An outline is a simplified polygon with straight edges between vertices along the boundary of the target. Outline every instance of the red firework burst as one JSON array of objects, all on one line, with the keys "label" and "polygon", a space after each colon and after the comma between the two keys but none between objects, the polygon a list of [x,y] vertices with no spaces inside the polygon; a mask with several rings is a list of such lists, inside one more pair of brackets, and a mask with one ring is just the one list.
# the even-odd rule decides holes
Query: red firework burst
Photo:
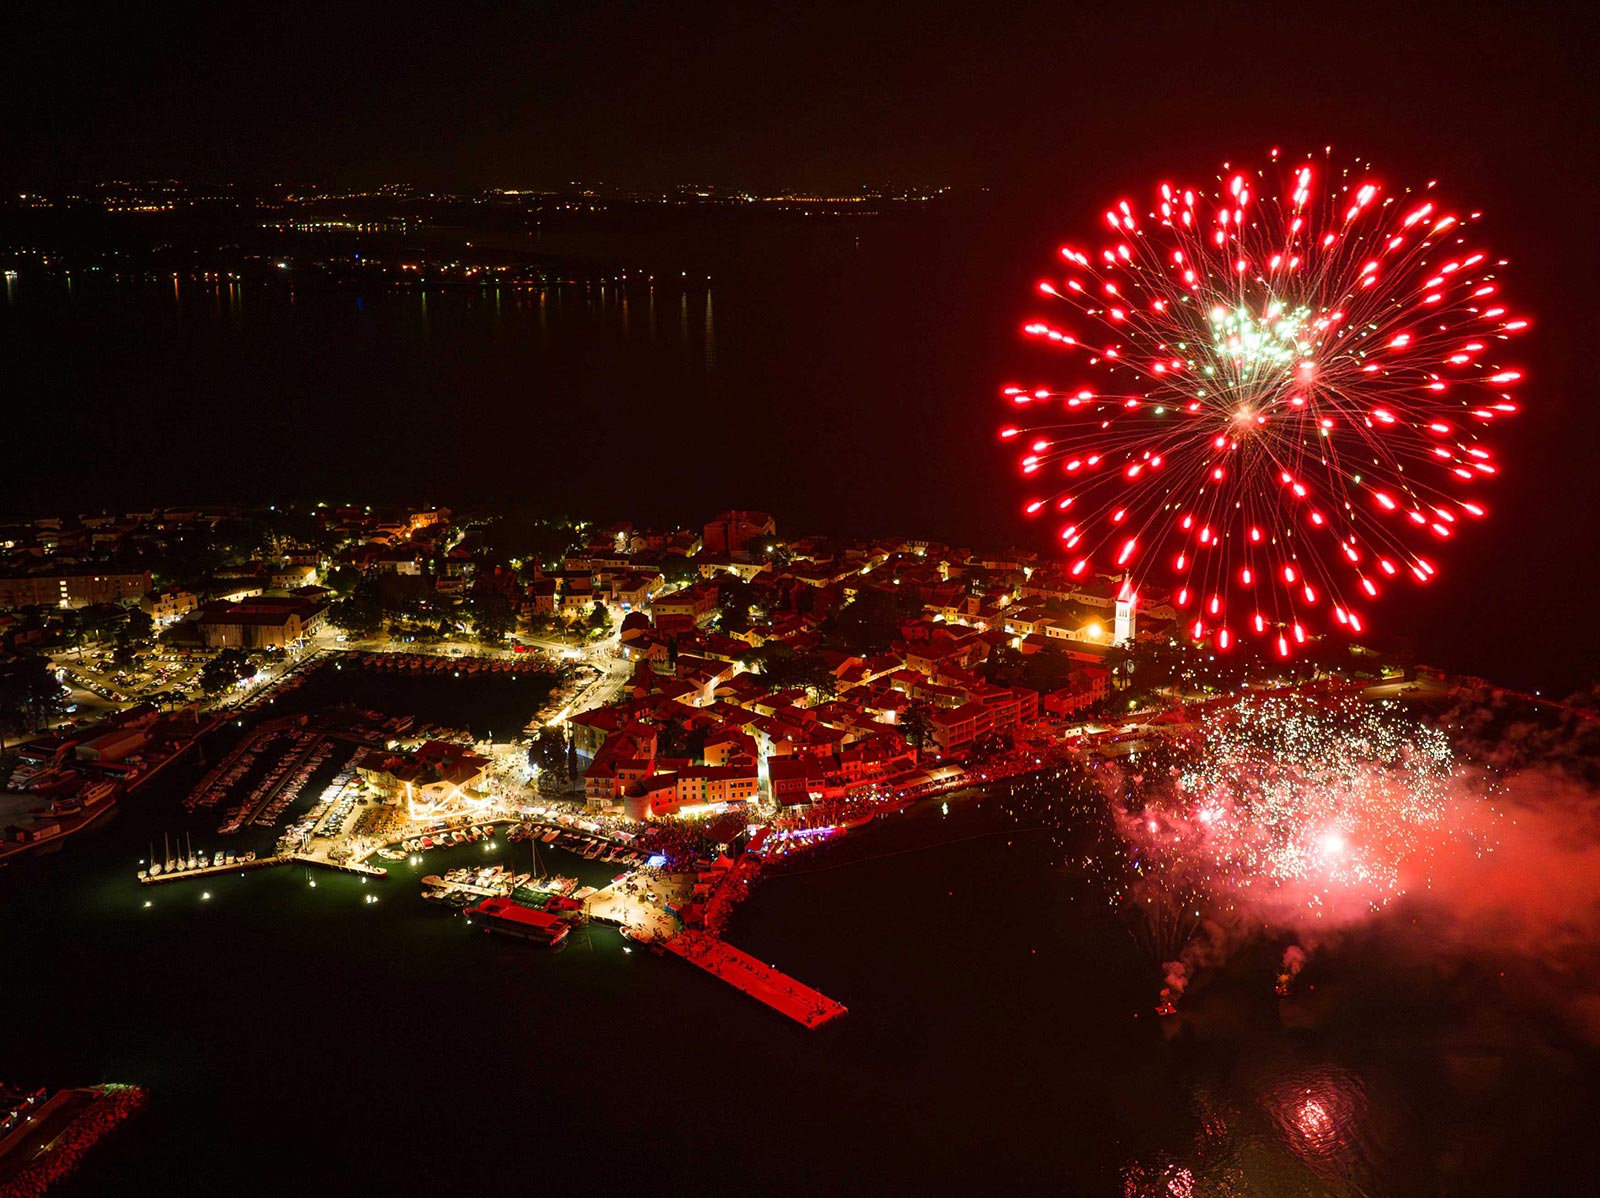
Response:
[{"label": "red firework burst", "polygon": [[1507,308],[1498,279],[1505,262],[1471,245],[1466,232],[1479,215],[1453,213],[1427,188],[1390,193],[1365,164],[1279,163],[1275,150],[1269,167],[1252,171],[1225,167],[1214,191],[1163,185],[1143,216],[1125,199],[1104,214],[1112,239],[1094,253],[1062,247],[1065,273],[1038,286],[1078,314],[1070,328],[1037,319],[1024,332],[1074,355],[1077,378],[1068,386],[1007,386],[1005,394],[1021,411],[1050,410],[1054,424],[1004,427],[1001,437],[1020,441],[1025,476],[1058,479],[1061,489],[1028,502],[1028,513],[1059,512],[1072,574],[1111,570],[1169,586],[1194,638],[1228,649],[1240,630],[1270,639],[1283,657],[1319,623],[1363,631],[1362,606],[1403,573],[1425,584],[1437,574],[1429,547],[1487,511],[1473,489],[1497,472],[1483,432],[1518,409],[1510,391],[1523,375],[1501,359],[1507,343],[1530,323]]}]

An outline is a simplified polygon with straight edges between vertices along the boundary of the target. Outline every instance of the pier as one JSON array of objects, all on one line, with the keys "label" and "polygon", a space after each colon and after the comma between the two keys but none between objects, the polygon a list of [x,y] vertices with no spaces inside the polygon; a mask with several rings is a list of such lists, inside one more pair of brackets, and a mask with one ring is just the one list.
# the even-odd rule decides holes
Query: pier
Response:
[{"label": "pier", "polygon": [[197,867],[192,869],[176,870],[138,879],[142,885],[154,885],[194,878],[213,877],[231,873],[285,864],[291,858],[279,856],[267,856],[245,861]]},{"label": "pier", "polygon": [[291,863],[299,863],[367,877],[385,878],[387,874],[386,869],[355,862],[338,862],[305,854],[261,856],[249,861],[236,861],[230,864],[201,866],[193,869],[175,870],[139,879],[140,883],[147,886],[196,878],[215,877],[235,872],[240,872]]},{"label": "pier", "polygon": [[281,859],[366,877],[387,878],[387,868],[368,865],[361,861],[350,859],[339,861],[306,853],[299,853]]},{"label": "pier", "polygon": [[687,931],[665,942],[666,949],[723,980],[810,1029],[818,1028],[845,1015],[848,1009],[842,1004],[770,967],[721,940],[701,932]]}]

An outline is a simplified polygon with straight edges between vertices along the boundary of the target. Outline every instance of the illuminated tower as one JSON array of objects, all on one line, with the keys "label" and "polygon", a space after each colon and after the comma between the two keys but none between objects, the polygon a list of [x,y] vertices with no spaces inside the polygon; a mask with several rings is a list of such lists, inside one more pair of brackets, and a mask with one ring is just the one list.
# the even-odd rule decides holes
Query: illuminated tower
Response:
[{"label": "illuminated tower", "polygon": [[1136,634],[1136,603],[1137,597],[1129,577],[1125,576],[1116,598],[1113,644],[1118,645],[1132,644]]}]

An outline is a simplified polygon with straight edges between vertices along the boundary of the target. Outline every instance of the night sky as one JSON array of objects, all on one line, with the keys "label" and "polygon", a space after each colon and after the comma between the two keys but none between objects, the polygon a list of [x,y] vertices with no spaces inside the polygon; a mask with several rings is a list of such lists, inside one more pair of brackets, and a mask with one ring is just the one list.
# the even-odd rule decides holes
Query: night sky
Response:
[{"label": "night sky", "polygon": [[[1024,282],[1063,238],[1090,229],[1101,204],[1168,175],[1213,176],[1221,161],[1334,146],[1407,183],[1439,178],[1453,201],[1486,211],[1485,240],[1512,259],[1516,302],[1534,318],[1525,413],[1501,437],[1507,472],[1494,519],[1452,563],[1453,582],[1405,618],[1449,625],[1454,658],[1490,671],[1521,661],[1520,676],[1575,682],[1600,670],[1587,608],[1597,579],[1600,417],[1591,364],[1600,337],[1594,301],[1599,19],[1593,6],[1087,5],[904,6],[635,4],[221,6],[196,18],[158,15],[145,6],[32,5],[8,13],[8,65],[1,77],[0,180],[11,192],[110,177],[370,185],[399,179],[426,187],[555,186],[574,180],[662,188],[689,182],[772,190],[939,184],[990,188],[987,223],[890,260],[901,277],[871,289],[871,310],[833,309],[844,324],[884,319],[891,337],[822,330],[814,357],[828,384],[816,407],[756,422],[750,443],[804,444],[814,421],[820,465],[860,447],[899,495],[937,484],[942,500],[882,503],[882,520],[978,521],[1015,508],[1022,490],[991,443],[993,396],[1020,358],[1014,329],[1031,312]],[[759,501],[814,521],[829,498],[870,511],[874,495],[849,481],[825,488],[781,454],[756,454],[724,502]],[[7,506],[48,491],[62,458],[15,462]],[[698,412],[650,426],[657,451],[706,443]],[[83,437],[95,437],[100,396],[83,392]],[[275,476],[293,481],[292,459]]]},{"label": "night sky", "polygon": [[567,3],[224,6],[162,18],[147,6],[27,4],[9,12],[4,169],[20,183],[112,175],[363,183],[394,178],[435,185],[547,184],[578,178],[661,185],[704,180],[751,186],[843,186],[888,179],[1051,189],[1087,174],[1098,189],[1153,168],[1276,144],[1336,144],[1541,202],[1557,200],[1592,166],[1596,18],[1592,6],[1493,5],[1029,4],[983,6],[873,6],[824,2],[801,5]]}]

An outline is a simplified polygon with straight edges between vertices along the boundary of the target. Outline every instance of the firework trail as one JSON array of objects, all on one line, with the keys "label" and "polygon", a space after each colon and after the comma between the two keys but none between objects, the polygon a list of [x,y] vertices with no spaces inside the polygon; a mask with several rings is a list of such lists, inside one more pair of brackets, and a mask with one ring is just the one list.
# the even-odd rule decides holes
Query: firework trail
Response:
[{"label": "firework trail", "polygon": [[1506,306],[1499,276],[1505,263],[1468,240],[1478,213],[1452,211],[1427,187],[1415,192],[1389,190],[1364,164],[1280,163],[1275,152],[1266,169],[1227,168],[1211,190],[1161,184],[1149,207],[1122,200],[1104,214],[1111,238],[1095,251],[1062,246],[1063,274],[1040,283],[1039,291],[1076,311],[1071,324],[1032,320],[1025,332],[1067,352],[1074,374],[1067,381],[1005,388],[1009,401],[1034,424],[1009,424],[1000,435],[1019,444],[1022,473],[1046,486],[1026,510],[1058,514],[1072,574],[1111,570],[1171,590],[1193,637],[1227,650],[1240,633],[1258,635],[1285,658],[1320,625],[1362,632],[1364,606],[1401,575],[1426,583],[1437,574],[1431,546],[1487,512],[1475,489],[1498,470],[1483,435],[1517,408],[1511,392],[1523,375],[1505,360],[1510,340],[1530,323]]}]

